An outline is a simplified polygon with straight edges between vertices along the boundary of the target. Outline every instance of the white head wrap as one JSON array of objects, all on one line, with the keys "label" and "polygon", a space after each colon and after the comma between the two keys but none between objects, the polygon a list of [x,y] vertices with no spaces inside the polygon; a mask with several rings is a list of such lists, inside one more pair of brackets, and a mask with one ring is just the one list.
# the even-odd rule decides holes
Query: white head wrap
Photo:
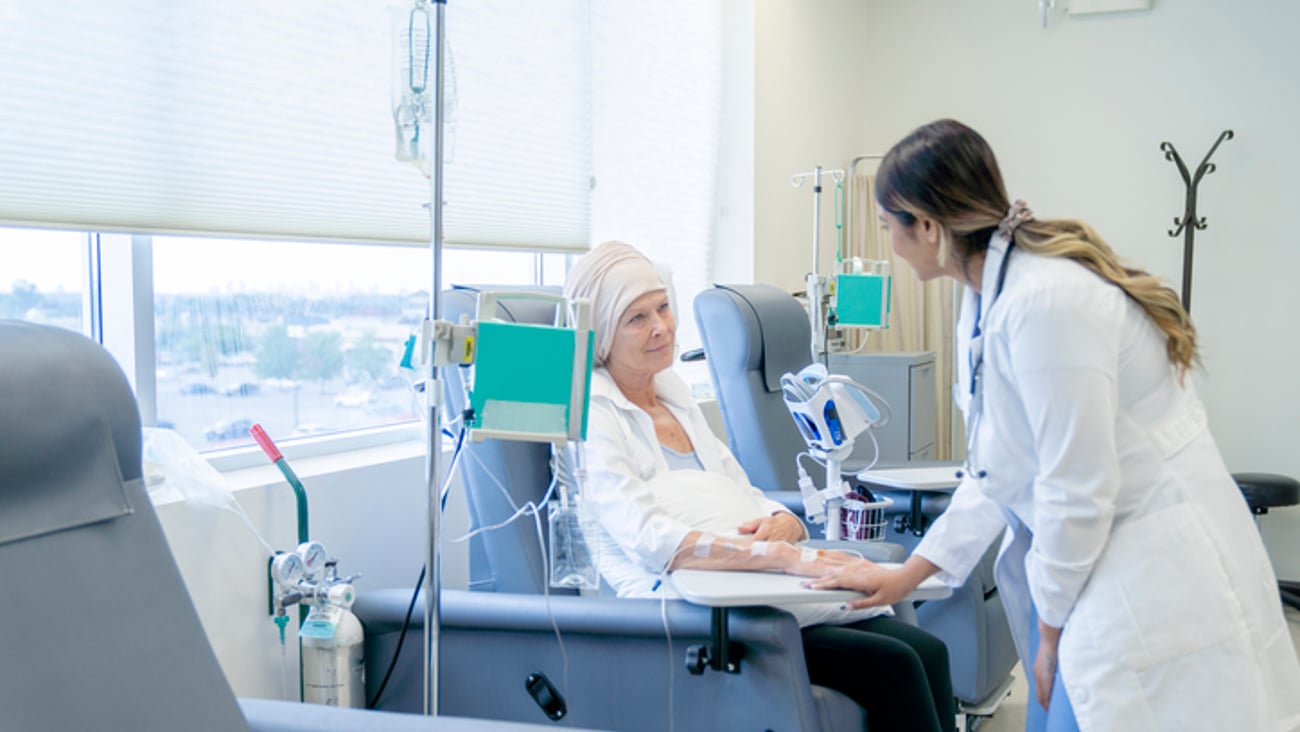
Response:
[{"label": "white head wrap", "polygon": [[611,347],[619,318],[636,299],[649,292],[668,289],[666,282],[653,263],[634,247],[618,241],[608,241],[594,248],[578,260],[569,272],[564,289],[565,297],[571,299],[588,299],[592,304],[595,337],[594,360],[597,366],[603,365]]}]

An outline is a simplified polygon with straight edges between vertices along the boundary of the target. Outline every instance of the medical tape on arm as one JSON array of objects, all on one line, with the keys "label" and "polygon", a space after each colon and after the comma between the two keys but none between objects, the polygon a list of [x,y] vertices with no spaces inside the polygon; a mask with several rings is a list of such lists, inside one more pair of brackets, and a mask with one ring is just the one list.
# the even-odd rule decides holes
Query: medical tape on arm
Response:
[{"label": "medical tape on arm", "polygon": [[716,537],[710,534],[701,534],[695,544],[694,551],[694,555],[699,558],[708,558],[711,547]]},{"label": "medical tape on arm", "polygon": [[750,546],[750,555],[757,557],[766,556],[768,550],[769,542],[765,541],[755,541]]},{"label": "medical tape on arm", "polygon": [[807,547],[802,547],[800,551],[800,561],[804,563],[810,563],[815,561],[818,556],[818,550]]}]

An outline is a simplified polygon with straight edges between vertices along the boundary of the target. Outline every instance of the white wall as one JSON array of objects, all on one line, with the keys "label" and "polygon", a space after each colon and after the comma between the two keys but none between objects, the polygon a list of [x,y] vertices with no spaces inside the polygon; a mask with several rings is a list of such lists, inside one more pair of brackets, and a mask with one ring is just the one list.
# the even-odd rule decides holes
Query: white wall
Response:
[{"label": "white wall", "polygon": [[[821,166],[827,169],[844,168],[852,157],[863,152],[863,108],[859,81],[866,62],[866,48],[861,41],[862,30],[867,24],[869,4],[856,0],[752,0],[755,13],[754,178],[754,279],[794,291],[804,289],[804,277],[812,268],[813,189],[810,181],[797,190],[791,186],[791,176]],[[819,271],[826,274],[835,260],[834,187],[826,179],[819,209],[822,221]]]},{"label": "white wall", "polygon": [[[231,512],[179,501],[158,506],[159,517],[206,632],[227,677],[237,696],[298,699],[297,610],[292,608],[283,662],[277,631],[267,611],[267,554],[252,532]],[[323,543],[338,560],[340,575],[364,574],[355,584],[359,595],[373,589],[396,587],[413,589],[426,555],[425,533],[426,515],[425,461],[423,443],[407,443],[356,453],[296,461],[292,465],[307,490],[311,538]],[[297,544],[297,514],[293,491],[272,466],[229,474],[236,499],[248,514],[257,531],[277,550],[292,550]],[[443,587],[464,588],[467,582],[468,555],[463,544],[446,546],[443,556]],[[452,489],[443,523],[445,537],[463,535],[467,521],[462,492]]]},{"label": "white wall", "polygon": [[[1300,145],[1293,130],[1300,108],[1294,72],[1300,67],[1299,4],[1281,0],[1229,3],[1212,0],[1157,1],[1153,10],[1068,18],[1059,8],[1043,30],[1035,3],[1027,0],[838,1],[757,0],[756,279],[794,288],[789,272],[806,270],[809,215],[802,193],[789,202],[788,173],[816,162],[842,166],[853,153],[884,150],[913,128],[940,117],[956,117],[982,132],[998,153],[1012,197],[1024,197],[1040,215],[1077,217],[1092,223],[1126,259],[1166,278],[1177,287],[1181,280],[1182,241],[1165,233],[1183,209],[1183,183],[1158,146],[1170,140],[1193,169],[1224,128],[1237,134],[1214,154],[1218,170],[1200,183],[1198,211],[1209,227],[1197,233],[1192,308],[1202,339],[1206,370],[1195,378],[1230,470],[1285,473],[1300,478],[1300,436],[1292,415],[1300,405],[1300,382],[1289,375],[1300,358],[1293,313],[1300,311],[1300,289],[1293,285],[1300,258],[1289,202],[1300,198]],[[1275,512],[1263,521],[1265,539],[1280,575],[1300,579],[1300,508]],[[844,43],[841,60],[863,59],[856,69],[834,69],[827,59]],[[861,121],[856,138],[844,127]]]}]

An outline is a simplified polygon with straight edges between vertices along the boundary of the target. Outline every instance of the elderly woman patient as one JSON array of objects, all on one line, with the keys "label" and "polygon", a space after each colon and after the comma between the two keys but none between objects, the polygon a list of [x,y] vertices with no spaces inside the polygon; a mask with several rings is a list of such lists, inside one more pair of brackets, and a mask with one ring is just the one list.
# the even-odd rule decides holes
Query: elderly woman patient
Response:
[{"label": "elderly woman patient", "polygon": [[[681,568],[780,571],[817,577],[852,559],[842,553],[804,551],[793,544],[807,537],[802,521],[750,484],[744,472],[725,445],[711,433],[686,384],[670,368],[675,355],[675,322],[666,282],[646,257],[627,244],[607,241],[577,261],[565,286],[566,297],[589,299],[593,305],[596,367],[592,379],[584,493],[599,523],[601,576],[623,597],[675,596],[668,582],[660,582],[663,571]],[[893,619],[888,609],[843,610],[838,602],[786,607],[800,622],[810,680],[848,695],[867,710],[871,730],[952,730],[956,716],[945,644],[920,629]]]}]

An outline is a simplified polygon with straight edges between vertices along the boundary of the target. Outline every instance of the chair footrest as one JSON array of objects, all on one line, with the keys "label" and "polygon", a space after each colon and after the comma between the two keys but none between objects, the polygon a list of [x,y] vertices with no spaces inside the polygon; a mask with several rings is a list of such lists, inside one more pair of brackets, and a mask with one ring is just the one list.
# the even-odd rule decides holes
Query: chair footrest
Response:
[{"label": "chair footrest", "polygon": [[960,711],[969,716],[991,716],[1010,695],[1015,679],[1015,675],[1008,675],[1004,681],[991,693],[982,700],[973,704],[962,704]]}]

